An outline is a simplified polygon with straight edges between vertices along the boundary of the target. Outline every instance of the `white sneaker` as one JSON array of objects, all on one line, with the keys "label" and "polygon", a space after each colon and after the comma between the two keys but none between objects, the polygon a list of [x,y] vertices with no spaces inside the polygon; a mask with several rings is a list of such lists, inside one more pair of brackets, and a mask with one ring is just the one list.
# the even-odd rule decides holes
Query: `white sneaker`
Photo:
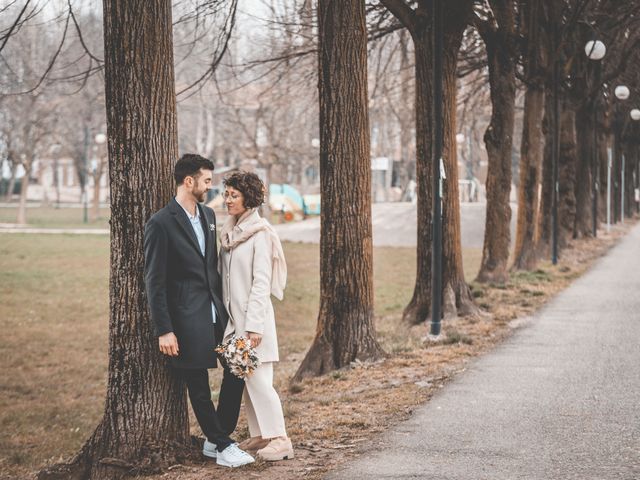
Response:
[{"label": "white sneaker", "polygon": [[253,457],[239,448],[237,443],[232,443],[221,452],[217,452],[217,459],[216,461],[218,465],[229,467],[239,467],[251,463],[255,461]]},{"label": "white sneaker", "polygon": [[217,453],[218,455],[216,444],[210,442],[206,439],[205,439],[202,452],[204,456],[211,458],[217,458]]}]

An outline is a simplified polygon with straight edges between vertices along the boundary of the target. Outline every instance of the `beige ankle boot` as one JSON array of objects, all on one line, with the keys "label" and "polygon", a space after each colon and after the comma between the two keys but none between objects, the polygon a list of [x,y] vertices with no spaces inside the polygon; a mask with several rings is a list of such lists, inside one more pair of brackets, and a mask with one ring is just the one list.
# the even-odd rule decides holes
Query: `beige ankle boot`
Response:
[{"label": "beige ankle boot", "polygon": [[238,445],[243,450],[255,453],[256,451],[265,447],[269,444],[269,439],[264,439],[260,436],[256,436],[245,440]]},{"label": "beige ankle boot", "polygon": [[278,437],[270,440],[268,444],[263,448],[259,449],[257,452],[257,456],[267,461],[277,461],[295,458],[291,441],[288,437]]}]

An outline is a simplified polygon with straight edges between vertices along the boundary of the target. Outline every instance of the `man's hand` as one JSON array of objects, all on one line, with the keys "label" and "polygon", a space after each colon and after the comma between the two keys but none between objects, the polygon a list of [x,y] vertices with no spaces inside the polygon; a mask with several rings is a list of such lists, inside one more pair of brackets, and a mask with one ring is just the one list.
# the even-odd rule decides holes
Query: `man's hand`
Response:
[{"label": "man's hand", "polygon": [[162,353],[169,356],[178,356],[179,352],[179,348],[177,338],[173,332],[170,332],[159,337],[159,348]]},{"label": "man's hand", "polygon": [[247,338],[248,338],[250,342],[252,347],[255,348],[259,346],[261,342],[262,338],[262,335],[258,333],[252,332],[247,332]]}]

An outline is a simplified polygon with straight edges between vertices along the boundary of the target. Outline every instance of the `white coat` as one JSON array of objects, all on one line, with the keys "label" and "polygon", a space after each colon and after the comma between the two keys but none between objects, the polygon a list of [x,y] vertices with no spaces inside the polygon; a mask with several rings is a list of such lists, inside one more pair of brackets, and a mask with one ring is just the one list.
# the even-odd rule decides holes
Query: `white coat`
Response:
[{"label": "white coat", "polygon": [[[263,335],[261,343],[255,350],[261,362],[274,362],[279,360],[275,316],[271,300],[272,270],[272,242],[268,231],[260,230],[231,250],[221,247],[219,261],[223,286],[223,300],[230,316],[225,332],[225,337],[232,333],[242,335],[248,332],[255,332]],[[256,210],[234,227],[230,235],[239,234],[253,224],[262,220],[258,213]]]}]

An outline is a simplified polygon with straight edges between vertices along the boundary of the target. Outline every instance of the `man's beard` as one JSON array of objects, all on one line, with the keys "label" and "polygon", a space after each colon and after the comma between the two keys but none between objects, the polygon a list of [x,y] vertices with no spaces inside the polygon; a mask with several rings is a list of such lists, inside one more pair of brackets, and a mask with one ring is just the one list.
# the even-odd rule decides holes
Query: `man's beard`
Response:
[{"label": "man's beard", "polygon": [[200,202],[204,202],[206,198],[207,191],[205,190],[203,191],[197,191],[199,192],[194,191],[193,194],[199,203]]}]

